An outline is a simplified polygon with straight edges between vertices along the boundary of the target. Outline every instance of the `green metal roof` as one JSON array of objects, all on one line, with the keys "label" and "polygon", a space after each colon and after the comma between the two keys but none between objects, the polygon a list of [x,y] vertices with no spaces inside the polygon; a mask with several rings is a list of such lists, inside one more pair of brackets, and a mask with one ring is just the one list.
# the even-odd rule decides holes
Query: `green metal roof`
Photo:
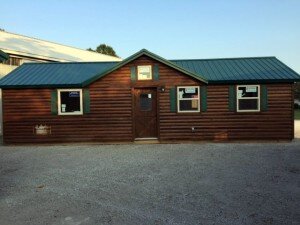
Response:
[{"label": "green metal roof", "polygon": [[82,62],[78,63],[74,62],[62,63],[56,62],[58,63],[25,63],[21,66],[14,70],[6,76],[0,80],[0,88],[23,88],[46,87],[83,87],[83,83],[88,80],[94,77],[96,74],[104,72],[111,68],[119,62]]},{"label": "green metal roof", "polygon": [[25,63],[0,80],[0,88],[31,88],[54,87],[84,87],[141,56],[146,55],[154,59],[205,83],[256,83],[279,82],[291,82],[300,81],[300,76],[294,71],[274,57],[239,58],[194,60],[167,60],[144,49],[120,62],[108,62],[54,63]]},{"label": "green metal roof", "polygon": [[7,54],[1,50],[0,51],[0,62],[2,62],[9,59],[9,55]]},{"label": "green metal roof", "polygon": [[206,59],[184,60],[170,60],[170,61],[183,68],[189,71],[197,74],[201,74],[211,83],[245,83],[268,82],[293,82],[299,80],[300,78],[299,74],[298,74],[275,57],[250,57],[246,58],[235,58],[213,59]]}]

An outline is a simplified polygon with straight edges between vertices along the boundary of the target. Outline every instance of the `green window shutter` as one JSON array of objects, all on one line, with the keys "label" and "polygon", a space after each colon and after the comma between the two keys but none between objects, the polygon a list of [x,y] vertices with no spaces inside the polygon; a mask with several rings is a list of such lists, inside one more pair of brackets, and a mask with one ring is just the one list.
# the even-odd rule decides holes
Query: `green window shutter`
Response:
[{"label": "green window shutter", "polygon": [[176,91],[175,87],[171,87],[169,92],[170,96],[170,111],[172,112],[176,112]]},{"label": "green window shutter", "polygon": [[90,113],[90,91],[88,89],[84,89],[83,92],[83,111],[84,115],[86,113]]},{"label": "green window shutter", "polygon": [[230,85],[229,88],[229,101],[228,103],[229,111],[236,111],[236,89],[235,85]]},{"label": "green window shutter", "polygon": [[131,66],[130,70],[131,72],[131,81],[134,82],[135,82],[137,78],[136,77],[136,67],[135,66]]},{"label": "green window shutter", "polygon": [[159,80],[159,68],[158,64],[156,64],[154,65],[153,74],[154,80]]},{"label": "green window shutter", "polygon": [[261,111],[267,111],[268,109],[268,91],[266,85],[261,85],[260,88],[260,107]]},{"label": "green window shutter", "polygon": [[207,87],[205,86],[201,86],[200,89],[200,94],[201,108],[201,112],[206,112],[207,110]]},{"label": "green window shutter", "polygon": [[56,115],[58,114],[58,110],[57,95],[57,90],[52,90],[51,95],[51,113],[52,115]]}]

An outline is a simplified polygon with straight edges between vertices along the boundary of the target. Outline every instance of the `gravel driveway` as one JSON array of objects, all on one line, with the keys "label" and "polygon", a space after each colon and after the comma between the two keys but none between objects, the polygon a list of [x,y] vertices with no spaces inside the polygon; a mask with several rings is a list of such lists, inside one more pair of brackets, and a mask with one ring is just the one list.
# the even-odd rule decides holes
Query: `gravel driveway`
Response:
[{"label": "gravel driveway", "polygon": [[121,145],[59,146],[28,147],[0,147],[0,224],[6,225],[43,224],[55,225],[118,224],[126,225],[143,224],[223,224],[233,225],[248,224],[300,224],[300,141],[288,143],[238,144],[191,144]]}]

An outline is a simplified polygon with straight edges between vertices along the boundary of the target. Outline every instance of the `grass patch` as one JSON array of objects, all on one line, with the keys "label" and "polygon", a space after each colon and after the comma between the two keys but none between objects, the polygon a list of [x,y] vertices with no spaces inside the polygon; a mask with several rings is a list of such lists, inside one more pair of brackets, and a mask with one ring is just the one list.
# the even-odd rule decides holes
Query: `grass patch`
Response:
[{"label": "grass patch", "polygon": [[294,119],[296,120],[300,120],[300,109],[295,109],[294,112]]}]

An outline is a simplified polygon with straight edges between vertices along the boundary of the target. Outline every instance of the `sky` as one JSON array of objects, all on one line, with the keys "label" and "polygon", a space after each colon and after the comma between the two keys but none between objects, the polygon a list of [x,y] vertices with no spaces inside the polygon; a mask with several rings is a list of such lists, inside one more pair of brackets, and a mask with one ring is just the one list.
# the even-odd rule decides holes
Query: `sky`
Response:
[{"label": "sky", "polygon": [[125,58],[144,48],[167,59],[188,59],[269,56],[275,56],[300,74],[300,0],[180,0],[118,0],[80,0],[28,0],[24,1],[10,0],[0,0],[0,27],[6,31],[42,39],[80,48],[85,49],[90,47],[94,48],[102,43],[112,46],[120,57]]}]

